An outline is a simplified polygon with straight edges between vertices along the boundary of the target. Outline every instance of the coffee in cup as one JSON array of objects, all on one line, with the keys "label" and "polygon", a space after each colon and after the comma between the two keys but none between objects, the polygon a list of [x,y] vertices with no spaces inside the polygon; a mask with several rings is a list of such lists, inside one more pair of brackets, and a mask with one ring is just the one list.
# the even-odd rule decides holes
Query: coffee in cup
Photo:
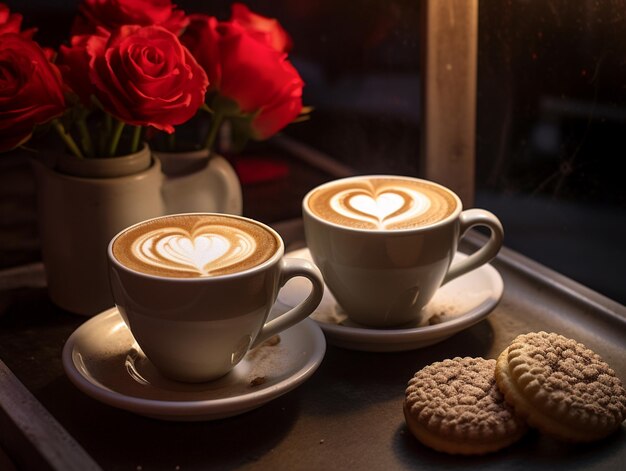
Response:
[{"label": "coffee in cup", "polygon": [[345,180],[321,187],[311,193],[307,200],[307,209],[317,217],[327,222],[354,229],[373,230],[394,230],[415,228],[433,224],[446,218],[454,212],[458,204],[453,194],[443,188],[421,180],[392,177],[371,177]]},{"label": "coffee in cup", "polygon": [[279,246],[279,238],[260,224],[249,221],[217,215],[184,215],[160,218],[141,223],[127,230],[115,238],[112,248],[113,254],[120,263],[130,269],[151,275],[180,278],[195,278],[231,274],[250,269],[266,261],[275,254]]},{"label": "coffee in cup", "polygon": [[[441,285],[486,263],[497,254],[502,244],[503,229],[496,216],[484,210],[474,209],[463,211],[461,201],[454,192],[436,183],[421,179],[401,176],[373,175],[346,178],[330,182],[313,189],[305,197],[302,205],[307,245],[316,264],[322,272],[326,285],[351,319],[366,326],[381,327],[396,326],[419,320],[422,308],[427,304]],[[463,261],[450,266],[462,234],[471,227],[479,225],[489,227],[492,236],[483,247]]]},{"label": "coffee in cup", "polygon": [[[283,258],[284,243],[274,230],[259,222],[238,216],[208,213],[193,213],[159,217],[139,223],[122,231],[112,239],[108,249],[112,294],[119,311],[137,342],[147,357],[162,374],[174,380],[196,382],[213,380],[229,372],[244,356],[246,352],[271,336],[306,318],[319,305],[323,292],[323,281],[317,267],[304,260]],[[308,297],[293,309],[267,322],[268,316],[280,289],[289,278],[303,275],[313,283]]]}]

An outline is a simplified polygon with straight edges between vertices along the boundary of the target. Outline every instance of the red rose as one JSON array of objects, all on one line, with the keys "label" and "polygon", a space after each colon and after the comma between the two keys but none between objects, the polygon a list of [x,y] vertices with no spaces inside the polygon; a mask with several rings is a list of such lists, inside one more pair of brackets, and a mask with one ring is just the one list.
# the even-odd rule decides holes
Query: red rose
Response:
[{"label": "red rose", "polygon": [[191,118],[203,103],[208,83],[206,74],[186,48],[182,45],[174,34],[159,26],[142,27],[134,25],[121,27],[106,38],[102,36],[91,36],[87,43],[86,49],[90,59],[90,78],[94,86],[94,93],[103,105],[106,111],[128,124],[145,126],[149,125],[170,133],[174,131],[173,125],[181,124]]},{"label": "red rose", "polygon": [[189,26],[182,39],[207,72],[212,89],[237,103],[241,111],[254,116],[251,125],[252,137],[259,139],[264,139],[274,134],[292,121],[300,114],[302,107],[301,95],[304,84],[295,68],[287,61],[287,55],[279,52],[254,37],[238,24],[233,22],[217,23],[215,19],[202,15],[193,15]]},{"label": "red rose", "polygon": [[32,40],[15,33],[8,33],[3,35],[0,41],[0,151],[10,150],[29,139],[35,125],[44,123],[62,114],[65,108],[61,75],[55,65],[49,62],[41,48]]},{"label": "red rose", "polygon": [[159,25],[177,35],[181,34],[187,25],[188,21],[183,11],[176,9],[170,0],[84,0],[79,9],[79,13],[75,19],[72,28],[72,35],[94,34],[99,26],[111,31],[125,25],[137,25],[144,26]]},{"label": "red rose", "polygon": [[[60,47],[57,63],[65,81],[69,86],[79,97],[82,103],[87,106],[91,105],[91,96],[94,92],[94,87],[89,77],[89,62],[90,58],[86,49],[88,41],[92,35],[76,35],[71,38],[70,47],[62,45]],[[98,28],[97,35],[107,39],[111,34],[102,28]]]},{"label": "red rose", "polygon": [[251,12],[248,7],[240,3],[234,3],[232,6],[231,21],[238,24],[248,31],[254,37],[265,42],[280,52],[289,52],[292,47],[292,41],[290,37],[277,20],[272,18],[268,18]]},{"label": "red rose", "polygon": [[[10,9],[4,4],[0,2],[0,35],[7,33],[20,33],[22,20],[22,15],[17,13],[10,13]],[[31,38],[36,31],[35,27],[21,32],[21,35],[27,38]]]}]

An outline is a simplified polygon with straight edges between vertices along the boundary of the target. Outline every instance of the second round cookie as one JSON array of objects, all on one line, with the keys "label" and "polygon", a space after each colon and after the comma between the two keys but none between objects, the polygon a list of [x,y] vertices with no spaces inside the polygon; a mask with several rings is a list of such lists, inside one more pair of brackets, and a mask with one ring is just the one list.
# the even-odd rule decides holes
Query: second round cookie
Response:
[{"label": "second round cookie", "polygon": [[426,445],[437,450],[453,454],[482,454],[498,450],[518,440],[526,430],[526,424],[515,415],[496,386],[494,377],[495,361],[481,358],[459,357],[431,364],[417,372],[408,384],[404,406],[404,413],[408,427],[416,438]]}]

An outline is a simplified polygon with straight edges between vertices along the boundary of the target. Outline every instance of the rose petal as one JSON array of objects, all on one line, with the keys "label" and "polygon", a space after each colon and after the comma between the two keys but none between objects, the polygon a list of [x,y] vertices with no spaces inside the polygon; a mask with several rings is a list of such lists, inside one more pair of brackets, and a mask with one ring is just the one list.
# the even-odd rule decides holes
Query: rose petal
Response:
[{"label": "rose petal", "polygon": [[231,21],[238,24],[248,31],[251,36],[269,45],[274,49],[280,52],[289,52],[292,47],[292,41],[288,33],[285,31],[277,20],[273,18],[268,18],[252,12],[248,7],[240,3],[234,3],[231,8]]},{"label": "rose petal", "polygon": [[160,25],[169,31],[177,35],[182,34],[189,21],[183,11],[177,10],[170,0],[116,0],[112,1],[94,0],[84,0],[79,7],[79,12],[72,26],[72,34],[92,34],[99,26],[112,31],[124,25],[137,25],[141,26]]}]

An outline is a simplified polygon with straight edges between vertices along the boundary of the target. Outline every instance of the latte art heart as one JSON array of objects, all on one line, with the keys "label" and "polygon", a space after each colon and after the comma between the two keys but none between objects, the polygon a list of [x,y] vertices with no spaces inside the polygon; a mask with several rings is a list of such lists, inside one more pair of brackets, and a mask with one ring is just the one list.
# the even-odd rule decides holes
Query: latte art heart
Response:
[{"label": "latte art heart", "polygon": [[395,193],[391,193],[384,193],[374,198],[368,195],[358,194],[348,199],[347,206],[359,212],[376,217],[379,222],[384,220],[389,216],[393,214],[403,207],[405,203],[405,201],[403,197]]},{"label": "latte art heart", "polygon": [[368,194],[360,190],[353,190],[349,189],[335,194],[330,201],[331,208],[340,215],[353,220],[371,223],[379,229],[386,229],[389,225],[400,223],[414,218],[425,212],[430,207],[430,200],[423,194],[412,189],[392,190],[386,191],[379,194]]},{"label": "latte art heart", "polygon": [[[132,247],[132,251],[136,258],[147,265],[157,268],[179,271],[194,271],[201,276],[210,276],[213,270],[229,265],[240,262],[253,254],[256,246],[255,241],[244,232],[236,232],[230,227],[228,237],[212,232],[188,234],[179,229],[174,228],[167,230],[161,229],[145,233],[135,241]],[[214,227],[207,230],[215,230]]]},{"label": "latte art heart", "polygon": [[157,242],[156,247],[153,247],[154,242],[151,238],[145,241],[139,249],[142,255],[151,256],[153,248],[155,253],[163,259],[173,263],[195,267],[200,274],[205,274],[207,265],[225,255],[230,247],[229,241],[222,237],[217,235],[204,235],[196,237],[193,239],[183,236],[173,235],[164,237]]}]

